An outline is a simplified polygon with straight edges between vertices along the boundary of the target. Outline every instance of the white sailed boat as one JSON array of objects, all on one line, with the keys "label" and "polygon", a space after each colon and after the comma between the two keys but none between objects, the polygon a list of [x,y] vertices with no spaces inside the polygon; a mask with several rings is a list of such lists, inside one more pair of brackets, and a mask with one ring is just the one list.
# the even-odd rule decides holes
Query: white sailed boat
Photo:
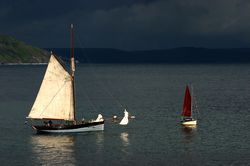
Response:
[{"label": "white sailed boat", "polygon": [[181,116],[182,114],[182,119],[181,123],[183,126],[190,127],[196,127],[197,123],[197,119],[196,121],[192,116],[193,112],[192,105],[192,99],[189,88],[187,85],[186,87],[185,95],[184,99],[183,110]]},{"label": "white sailed boat", "polygon": [[129,115],[126,109],[124,111],[124,116],[120,123],[118,124],[123,125],[127,125],[129,122],[129,118],[128,120],[129,116]]},{"label": "white sailed boat", "polygon": [[99,114],[97,119],[95,120],[84,122],[77,122],[76,116],[75,93],[74,75],[75,69],[75,64],[73,42],[73,26],[71,23],[71,72],[68,72],[64,66],[60,62],[56,56],[52,54],[51,55],[40,89],[37,95],[36,99],[30,112],[27,118],[32,120],[36,120],[44,122],[45,124],[36,125],[32,123],[32,128],[38,132],[53,133],[65,133],[76,132],[95,131],[104,130],[104,121],[101,115]]}]

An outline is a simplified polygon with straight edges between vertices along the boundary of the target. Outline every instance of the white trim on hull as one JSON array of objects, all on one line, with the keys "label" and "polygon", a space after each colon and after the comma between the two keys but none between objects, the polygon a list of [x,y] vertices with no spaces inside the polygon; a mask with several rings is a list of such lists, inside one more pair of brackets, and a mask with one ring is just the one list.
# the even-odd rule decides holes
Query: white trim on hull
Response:
[{"label": "white trim on hull", "polygon": [[52,133],[77,133],[81,132],[96,131],[103,131],[104,129],[104,124],[100,124],[100,125],[91,126],[87,127],[83,127],[74,129],[68,129],[52,130],[37,130],[36,128],[37,132]]},{"label": "white trim on hull", "polygon": [[197,120],[192,120],[190,121],[186,121],[182,122],[182,125],[187,126],[196,126],[197,124]]}]

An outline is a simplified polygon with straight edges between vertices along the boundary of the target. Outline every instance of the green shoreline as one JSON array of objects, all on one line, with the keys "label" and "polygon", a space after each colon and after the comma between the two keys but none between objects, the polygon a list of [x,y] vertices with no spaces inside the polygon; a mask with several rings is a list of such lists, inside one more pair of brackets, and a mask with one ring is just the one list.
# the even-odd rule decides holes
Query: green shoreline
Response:
[{"label": "green shoreline", "polygon": [[21,41],[19,41],[14,38],[10,36],[8,36],[0,35],[0,64],[24,64],[43,63],[47,63],[49,58],[49,52],[45,50],[29,45]]}]

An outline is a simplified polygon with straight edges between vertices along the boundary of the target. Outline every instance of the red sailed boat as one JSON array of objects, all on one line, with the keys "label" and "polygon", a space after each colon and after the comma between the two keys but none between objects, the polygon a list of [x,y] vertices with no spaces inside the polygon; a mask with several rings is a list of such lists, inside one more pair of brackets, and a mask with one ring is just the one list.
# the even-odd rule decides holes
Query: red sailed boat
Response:
[{"label": "red sailed boat", "polygon": [[197,120],[195,120],[192,116],[192,99],[189,88],[187,85],[186,87],[184,101],[183,106],[183,110],[181,116],[182,114],[182,122],[181,120],[182,125],[187,126],[196,126],[197,122]]}]

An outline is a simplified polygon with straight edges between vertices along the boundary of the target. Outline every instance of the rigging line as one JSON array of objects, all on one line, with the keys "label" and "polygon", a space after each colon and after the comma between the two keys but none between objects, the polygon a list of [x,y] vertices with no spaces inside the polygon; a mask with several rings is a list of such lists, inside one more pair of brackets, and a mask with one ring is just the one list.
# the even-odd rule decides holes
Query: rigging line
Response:
[{"label": "rigging line", "polygon": [[[57,59],[59,59],[61,63],[62,64],[66,67],[68,68],[66,69],[70,68],[70,66],[67,62],[66,64],[65,61],[69,61],[72,60],[66,57],[61,56]],[[89,96],[84,93],[88,101],[91,105],[94,110],[97,111],[97,109],[91,101],[89,97]],[[76,80],[75,83],[76,85]],[[87,93],[86,90],[85,92]]]},{"label": "rigging line", "polygon": [[[79,49],[82,51],[83,55],[85,58],[87,63],[90,64],[90,68],[93,76],[96,78],[97,78],[96,74],[95,74],[93,65],[90,61],[87,55],[85,55],[83,51],[81,50],[85,48],[80,39],[77,35],[76,37],[77,39],[80,44],[80,45],[82,49]],[[105,88],[104,83],[97,82],[101,85],[101,86],[104,91],[111,96],[111,98],[115,99],[115,100],[117,104],[118,105],[123,108],[125,108],[118,99],[119,98],[114,97],[114,96],[111,92],[106,89],[108,88]]]},{"label": "rigging line", "polygon": [[193,86],[193,84],[191,85],[193,98],[194,104],[194,108],[196,115],[197,120],[199,117],[200,119],[200,114],[199,110],[198,103],[196,95],[196,93],[194,93]]},{"label": "rigging line", "polygon": [[87,96],[87,92],[85,90],[86,93],[84,93],[88,101],[96,112],[97,112],[97,108],[96,107],[93,103],[93,101],[92,103],[88,95]]},{"label": "rigging line", "polygon": [[[88,101],[91,105],[93,109],[97,112],[98,109],[97,108],[90,99],[88,95],[87,96],[87,92],[88,91],[84,90],[86,93],[84,93],[84,94]],[[78,37],[79,36],[76,36],[81,46],[82,46],[82,44]],[[83,52],[83,56],[86,58],[84,55],[84,54]],[[87,60],[86,60],[87,62],[89,61]],[[93,70],[92,73],[94,73]],[[80,50],[81,50],[81,49],[80,48]],[[92,71],[92,68],[91,69]]]},{"label": "rigging line", "polygon": [[200,114],[198,104],[196,97],[197,96],[194,96],[195,110],[197,115],[197,119],[200,118]]}]

